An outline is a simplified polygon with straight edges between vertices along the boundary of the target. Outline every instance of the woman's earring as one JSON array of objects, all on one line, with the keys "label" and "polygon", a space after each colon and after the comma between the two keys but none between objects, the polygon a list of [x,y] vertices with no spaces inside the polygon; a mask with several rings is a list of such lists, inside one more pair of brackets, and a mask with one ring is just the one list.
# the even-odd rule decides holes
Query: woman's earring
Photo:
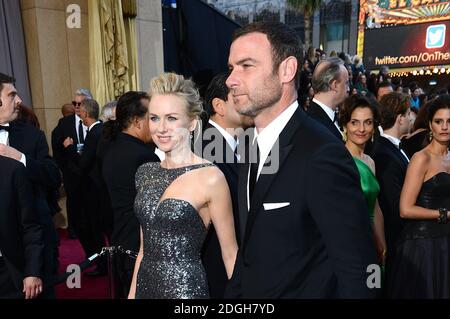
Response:
[{"label": "woman's earring", "polygon": [[372,134],[371,141],[373,144],[374,140],[374,134]]},{"label": "woman's earring", "polygon": [[190,135],[190,140],[194,139],[193,138],[193,133],[191,130]]},{"label": "woman's earring", "polygon": [[433,139],[433,134],[431,130],[429,133],[429,141],[430,143]]},{"label": "woman's earring", "polygon": [[347,142],[347,138],[348,139],[346,130],[343,131],[343,136],[342,137],[344,142]]}]

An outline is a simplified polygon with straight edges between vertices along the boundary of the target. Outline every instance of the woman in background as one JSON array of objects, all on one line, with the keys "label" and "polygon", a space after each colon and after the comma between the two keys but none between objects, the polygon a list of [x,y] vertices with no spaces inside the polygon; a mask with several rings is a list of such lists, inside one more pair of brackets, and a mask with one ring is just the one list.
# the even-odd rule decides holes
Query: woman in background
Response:
[{"label": "woman in background", "polygon": [[378,109],[364,97],[359,95],[354,95],[347,98],[340,110],[340,123],[343,128],[344,134],[345,145],[351,154],[355,162],[360,175],[361,186],[366,200],[373,231],[375,245],[379,258],[380,264],[384,264],[386,252],[386,245],[384,231],[384,222],[382,213],[377,199],[380,188],[375,175],[375,164],[372,158],[364,153],[366,143],[372,139],[378,124]]},{"label": "woman in background", "polygon": [[427,120],[430,131],[430,144],[413,156],[408,167],[407,172],[400,199],[400,216],[406,220],[405,226],[397,242],[396,252],[393,263],[392,275],[392,283],[389,287],[388,296],[394,298],[450,298],[450,222],[448,224],[450,204],[450,155],[449,151],[450,133],[450,95],[443,95],[430,103]]}]

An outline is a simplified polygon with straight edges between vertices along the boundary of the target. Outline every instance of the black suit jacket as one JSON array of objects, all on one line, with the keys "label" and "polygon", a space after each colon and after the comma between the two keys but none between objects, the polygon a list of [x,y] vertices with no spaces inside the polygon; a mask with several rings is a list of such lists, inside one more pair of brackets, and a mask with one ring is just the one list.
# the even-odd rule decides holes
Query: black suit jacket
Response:
[{"label": "black suit jacket", "polygon": [[[9,145],[26,155],[26,170],[32,184],[36,201],[36,205],[41,222],[50,222],[52,210],[49,205],[48,197],[53,196],[53,192],[58,189],[61,184],[61,177],[57,166],[54,160],[49,154],[49,148],[45,137],[44,132],[28,124],[15,121],[10,124],[11,129],[9,133]],[[57,234],[52,234],[53,237]],[[56,238],[51,239],[56,241]]]},{"label": "black suit jacket", "polygon": [[307,113],[309,116],[325,126],[332,134],[340,140],[342,141],[342,136],[338,129],[336,127],[332,120],[328,117],[327,113],[317,104],[315,102],[311,102],[308,108]]},{"label": "black suit jacket", "polygon": [[79,143],[75,125],[75,115],[69,115],[71,116],[64,117],[60,119],[57,126],[52,132],[51,140],[52,144],[53,155],[55,160],[63,174],[64,182],[64,186],[67,192],[71,193],[76,192],[79,186],[80,181],[79,176],[76,172],[71,171],[68,165],[68,159],[73,155],[68,152],[63,145],[64,140],[68,137],[72,138],[74,141],[74,145]]},{"label": "black suit jacket", "polygon": [[[367,265],[377,263],[367,206],[360,185],[359,176],[353,160],[344,145],[298,108],[278,138],[279,152],[278,170],[272,174],[261,174],[256,184],[249,213],[247,209],[247,177],[249,165],[243,165],[239,177],[239,199],[241,223],[245,223],[245,231],[237,259],[232,279],[227,290],[227,297],[260,298],[367,298],[376,296],[376,292],[367,288]],[[277,209],[265,209],[263,203],[284,203],[285,206]],[[276,146],[272,150],[273,162],[275,162]]]},{"label": "black suit jacket", "polygon": [[400,196],[407,169],[408,162],[404,156],[395,145],[383,136],[379,136],[376,141],[373,148],[372,157],[375,163],[376,169],[376,176],[380,186],[380,192],[378,197],[381,210],[383,214],[385,234],[388,252],[388,256],[392,256],[395,250],[396,241],[404,226],[404,221],[400,218],[399,206]]},{"label": "black suit jacket", "polygon": [[[159,161],[159,159],[154,152],[154,148],[153,143],[149,145],[130,135],[123,133],[118,133],[117,137],[109,143],[108,147],[104,154],[102,168],[102,173],[104,180],[107,185],[113,211],[113,229],[111,237],[111,241],[112,245],[120,245],[125,249],[129,249],[137,253],[140,246],[139,223],[134,212],[134,203],[136,195],[135,176],[138,167],[145,163]],[[130,263],[131,270],[134,263]]]},{"label": "black suit jacket", "polygon": [[76,145],[70,145],[66,150],[69,155],[67,164],[70,171],[78,175],[84,187],[94,182],[96,187],[100,189],[101,181],[101,176],[98,170],[97,159],[97,149],[102,135],[103,123],[98,123],[92,127],[86,136],[85,142],[81,156],[77,152]]},{"label": "black suit jacket", "polygon": [[[205,127],[204,139],[200,156],[216,164],[226,178],[230,191],[232,203],[236,236],[239,245],[240,239],[238,205],[238,197],[237,193],[238,183],[238,175],[239,167],[234,152],[218,129],[208,123]],[[202,259],[206,271],[210,289],[210,294],[211,298],[223,298],[227,281],[228,281],[225,267],[222,258],[220,244],[217,235],[212,225],[205,240],[202,252]]]},{"label": "black suit jacket", "polygon": [[36,212],[33,190],[30,182],[28,178],[26,170],[22,164],[14,160],[0,156],[0,249],[11,278],[18,291],[22,291],[24,278],[29,276],[42,277],[43,256],[42,230]]}]

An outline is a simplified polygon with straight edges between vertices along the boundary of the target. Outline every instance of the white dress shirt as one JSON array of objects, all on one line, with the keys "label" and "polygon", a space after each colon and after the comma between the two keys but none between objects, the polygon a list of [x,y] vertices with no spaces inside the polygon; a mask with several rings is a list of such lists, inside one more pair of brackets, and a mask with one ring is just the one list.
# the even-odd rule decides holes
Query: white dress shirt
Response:
[{"label": "white dress shirt", "polygon": [[[295,101],[266,127],[262,129],[262,131],[258,133],[257,129],[255,127],[255,133],[254,140],[257,139],[258,146],[260,153],[260,160],[257,173],[256,181],[257,181],[261,173],[263,167],[271,150],[285,127],[297,109],[298,107],[298,103],[299,102]],[[250,176],[250,165],[247,178],[247,197],[248,209],[250,209],[249,182]]]},{"label": "white dress shirt", "polygon": [[335,115],[335,111],[330,107],[326,105],[314,98],[313,98],[312,102],[313,102],[320,106],[328,116],[330,119],[334,124],[338,130],[340,132],[341,132],[340,128],[337,122],[338,121],[334,122]]},{"label": "white dress shirt", "polygon": [[402,154],[407,160],[409,163],[409,159],[405,152],[401,149],[400,148],[400,139],[397,138],[393,136],[386,134],[384,132],[379,135],[387,139],[393,144],[395,145],[397,149],[399,149]]},{"label": "white dress shirt", "polygon": [[[212,120],[210,119],[208,120],[209,124],[210,124],[216,128],[224,138],[231,149],[235,152],[238,144],[238,141],[228,132],[218,124]],[[238,161],[240,160],[240,156],[239,154],[235,154],[235,156]]]},{"label": "white dress shirt", "polygon": [[[0,144],[2,144],[8,146],[9,146],[9,132],[4,130],[0,130]],[[22,155],[20,161],[26,168],[26,158],[25,154],[22,153]],[[2,126],[10,127],[8,126],[10,126],[8,122],[7,124],[2,124]]]},{"label": "white dress shirt", "polygon": [[237,142],[233,136],[219,125],[215,122],[212,120],[210,118],[208,122],[218,130],[225,139],[227,143],[233,151],[235,151],[237,146]]},{"label": "white dress shirt", "polygon": [[[75,124],[77,135],[77,140],[79,136],[79,121],[81,121],[81,119],[76,113],[75,115]],[[86,138],[86,134],[87,134],[88,127],[83,124],[82,123],[83,131],[83,135],[84,139]]]}]

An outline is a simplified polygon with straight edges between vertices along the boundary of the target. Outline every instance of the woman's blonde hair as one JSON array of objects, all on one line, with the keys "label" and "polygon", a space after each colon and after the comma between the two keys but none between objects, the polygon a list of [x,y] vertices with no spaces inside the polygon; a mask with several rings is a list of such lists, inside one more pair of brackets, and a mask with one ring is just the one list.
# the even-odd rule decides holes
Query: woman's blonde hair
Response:
[{"label": "woman's blonde hair", "polygon": [[188,116],[200,120],[203,112],[202,100],[194,82],[190,79],[186,79],[181,75],[173,73],[163,73],[151,79],[149,93],[150,99],[156,95],[175,95],[185,101]]}]

